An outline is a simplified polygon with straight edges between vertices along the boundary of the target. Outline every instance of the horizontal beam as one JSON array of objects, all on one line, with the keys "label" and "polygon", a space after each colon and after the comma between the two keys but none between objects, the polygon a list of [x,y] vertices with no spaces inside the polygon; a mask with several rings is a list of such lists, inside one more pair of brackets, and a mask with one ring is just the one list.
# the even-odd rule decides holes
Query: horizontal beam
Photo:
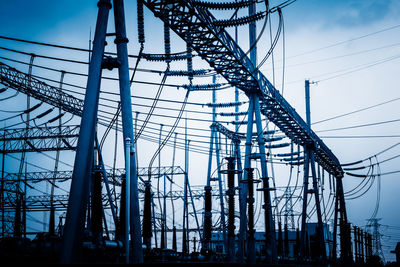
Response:
[{"label": "horizontal beam", "polygon": [[60,107],[61,109],[77,116],[81,116],[83,108],[83,100],[76,98],[73,96],[65,93],[53,86],[51,86],[39,80],[13,68],[5,64],[0,62],[0,83],[8,87],[23,93],[34,98],[42,101],[56,107]]},{"label": "horizontal beam", "polygon": [[32,152],[36,152],[64,150],[75,150],[79,134],[79,126],[63,126],[59,127],[37,127],[26,129],[27,128],[9,129],[0,130],[0,153],[9,153]]}]

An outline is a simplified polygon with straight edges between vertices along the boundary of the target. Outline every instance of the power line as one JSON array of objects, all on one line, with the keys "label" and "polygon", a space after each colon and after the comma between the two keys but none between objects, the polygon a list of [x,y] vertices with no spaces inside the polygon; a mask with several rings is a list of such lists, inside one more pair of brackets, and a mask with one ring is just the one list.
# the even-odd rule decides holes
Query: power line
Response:
[{"label": "power line", "polygon": [[288,58],[293,58],[309,54],[313,53],[330,48],[344,44],[350,42],[362,39],[380,33],[392,30],[400,27],[400,24],[399,24],[389,27],[370,33],[353,38],[335,43],[333,44],[322,47],[308,51],[295,55],[287,57]]},{"label": "power line", "polygon": [[400,100],[400,97],[396,97],[398,98],[391,99],[374,105],[363,108],[346,113],[332,117],[315,122],[312,123],[313,125],[328,121],[339,118],[354,114],[363,111],[380,106],[393,102]]},{"label": "power line", "polygon": [[400,120],[400,119],[395,119],[393,120],[384,121],[365,124],[351,126],[338,128],[322,130],[315,131],[318,132],[324,132],[333,131],[344,130],[357,128],[373,126],[385,124],[399,122]]}]

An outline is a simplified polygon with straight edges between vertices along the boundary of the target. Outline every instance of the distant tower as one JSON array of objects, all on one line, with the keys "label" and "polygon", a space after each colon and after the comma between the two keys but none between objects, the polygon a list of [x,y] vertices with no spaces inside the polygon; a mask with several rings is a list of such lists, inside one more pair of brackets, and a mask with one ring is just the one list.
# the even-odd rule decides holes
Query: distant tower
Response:
[{"label": "distant tower", "polygon": [[283,216],[284,214],[284,223],[289,229],[293,230],[295,229],[294,212],[293,210],[292,195],[291,187],[287,187],[287,189],[285,190],[283,198],[285,199],[284,211]]},{"label": "distant tower", "polygon": [[380,218],[372,218],[368,220],[369,222],[367,225],[368,228],[372,228],[370,231],[371,235],[372,233],[373,241],[373,255],[375,255],[379,256],[382,260],[382,261],[386,261],[385,260],[382,248],[381,239],[381,234],[379,229],[381,225],[381,224],[377,223],[382,219]]}]

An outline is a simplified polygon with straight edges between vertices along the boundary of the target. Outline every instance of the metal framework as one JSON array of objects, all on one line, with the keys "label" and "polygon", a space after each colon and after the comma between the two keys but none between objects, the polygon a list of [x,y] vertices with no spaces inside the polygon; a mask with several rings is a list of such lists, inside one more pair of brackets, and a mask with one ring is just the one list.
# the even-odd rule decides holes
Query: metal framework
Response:
[{"label": "metal framework", "polygon": [[245,53],[224,29],[224,27],[217,26],[215,22],[217,21],[209,11],[201,6],[196,6],[196,1],[149,0],[143,0],[144,4],[158,17],[165,22],[185,41],[190,41],[192,48],[198,53],[201,58],[205,60],[221,75],[232,85],[247,93],[251,91],[256,91],[260,99],[261,111],[270,120],[295,143],[303,145],[308,144],[313,144],[315,148],[316,161],[328,172],[332,174],[336,177],[343,176],[343,171],[338,160],[332,152],[314,132],[308,132],[306,123],[295,110],[282,96],[279,92],[269,81],[252,63]]},{"label": "metal framework", "polygon": [[29,77],[28,74],[24,73],[13,68],[5,64],[0,62],[0,83],[6,86],[16,90],[34,98],[42,101],[56,107],[59,107],[63,110],[75,115],[81,116],[83,107],[83,100],[76,98],[69,94],[63,92],[56,87],[47,84],[33,77]]},{"label": "metal framework", "polygon": [[[343,177],[343,171],[337,158],[301,117],[261,72],[256,68],[254,63],[224,29],[223,25],[215,18],[201,2],[190,0],[141,0],[154,14],[162,20],[195,50],[201,58],[206,61],[233,86],[245,92],[250,97],[248,129],[246,144],[246,156],[245,169],[251,168],[248,150],[251,144],[254,113],[258,133],[262,130],[260,126],[260,114],[264,115],[272,122],[294,143],[306,147],[305,182],[308,186],[308,169],[310,163],[315,180],[314,163],[318,163],[323,169],[339,180]],[[61,91],[56,87],[51,86],[0,62],[0,83],[6,86],[78,116],[82,116],[92,122],[85,129],[75,126],[4,130],[0,133],[0,142],[4,142],[0,152],[4,154],[8,153],[71,150],[84,151],[93,144],[94,130],[90,128],[97,117],[98,93],[100,84],[95,81],[101,71],[101,62],[104,51],[104,44],[100,44],[104,38],[110,6],[110,0],[101,0],[99,4],[99,21],[100,26],[96,52],[92,61],[87,87],[89,92],[85,98],[85,102]],[[122,114],[131,114],[131,104],[127,102],[127,86],[129,79],[127,63],[124,17],[116,17],[116,23],[118,58],[122,60],[120,68],[121,101],[125,101]],[[89,161],[94,152],[78,153],[81,158],[90,158],[83,162],[77,156],[74,173],[69,175],[79,178],[89,173],[92,168]],[[267,181],[264,185],[264,198],[270,201],[267,171],[265,165],[265,141],[261,135],[258,139],[263,171],[262,179]],[[235,143],[239,143],[245,136],[232,132],[215,121],[211,126],[212,132],[216,131],[225,135]],[[343,195],[336,199],[335,215],[340,212],[341,225],[347,224]],[[161,170],[143,168],[132,172],[133,179],[152,173],[159,176]],[[131,115],[124,115],[124,138],[133,135]],[[72,219],[76,224],[79,217],[77,203],[71,195],[69,208],[75,209]],[[187,177],[187,171],[171,167],[164,169],[164,175],[183,174]],[[39,203],[46,207],[46,197],[31,196],[26,199],[35,205]],[[66,177],[58,176],[60,172],[54,172],[44,180],[65,181]],[[115,15],[123,13],[122,1],[115,0]],[[319,202],[316,183],[313,190],[304,189],[305,199],[308,193],[315,193],[316,202]],[[187,199],[187,192],[170,194],[170,197]],[[136,243],[136,248],[140,245],[137,226],[132,236]],[[35,182],[41,180],[32,173],[33,177],[25,177],[25,181]],[[53,200],[65,208],[62,197],[58,196]],[[86,190],[70,189],[80,197]],[[19,179],[12,178],[12,174],[8,174],[6,178],[13,182]],[[142,262],[140,253],[136,257],[135,262]],[[72,228],[67,228],[69,233],[79,233]],[[265,209],[271,209],[270,202],[266,202]],[[133,159],[131,169],[137,170]],[[337,217],[335,217],[335,231],[337,231]],[[141,184],[138,191],[145,192]],[[341,234],[347,234],[347,230],[341,230]],[[69,246],[73,245],[74,241],[69,241]],[[195,190],[189,193],[196,196]],[[139,209],[135,206],[136,216]],[[137,199],[131,199],[136,205]],[[77,144],[77,137],[82,140]],[[133,158],[132,154],[125,157]],[[139,220],[133,215],[133,219]],[[342,195],[343,190],[340,182]]]},{"label": "metal framework", "polygon": [[0,140],[0,153],[6,153],[4,154],[12,153],[31,152],[35,152],[69,150],[75,150],[79,134],[79,126],[74,125],[72,126],[38,127],[26,129],[27,128],[7,129],[0,130],[1,139]]}]

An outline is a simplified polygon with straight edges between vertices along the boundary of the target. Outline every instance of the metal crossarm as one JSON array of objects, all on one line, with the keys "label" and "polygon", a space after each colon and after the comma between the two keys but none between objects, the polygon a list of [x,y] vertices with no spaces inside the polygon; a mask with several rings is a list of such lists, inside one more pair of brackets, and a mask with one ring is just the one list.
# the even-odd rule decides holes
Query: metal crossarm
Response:
[{"label": "metal crossarm", "polygon": [[213,128],[218,132],[222,134],[234,142],[236,142],[240,143],[241,139],[245,139],[245,137],[243,134],[237,133],[234,132],[228,129],[221,124],[217,122],[215,122],[210,126],[211,130]]},{"label": "metal crossarm", "polygon": [[18,91],[54,106],[59,107],[64,110],[75,115],[81,116],[83,107],[83,100],[76,98],[71,95],[61,92],[58,88],[49,85],[33,77],[28,77],[28,75],[0,62],[0,83],[6,86],[14,89]]},{"label": "metal crossarm", "polygon": [[62,126],[61,128],[57,127],[43,127],[31,128],[27,130],[25,128],[13,129],[7,129],[0,131],[0,135],[4,138],[0,138],[0,153],[19,153],[24,151],[27,152],[36,152],[64,150],[75,150],[77,141],[79,134],[79,126]]},{"label": "metal crossarm", "polygon": [[180,1],[164,0],[143,0],[144,4],[158,17],[167,22],[170,28],[185,41],[190,43],[191,47],[196,51],[201,58],[205,60],[232,85],[242,90],[247,93],[251,91],[256,91],[260,97],[261,111],[269,119],[295,143],[297,144],[314,146],[316,154],[316,161],[328,172],[337,177],[343,177],[343,171],[338,160],[335,156],[317,135],[313,131],[309,130],[305,122],[289,103],[285,100],[279,92],[258,69],[255,68],[246,54],[223,28],[217,24],[213,15],[205,8],[199,5],[196,6],[196,2],[191,0]]}]

